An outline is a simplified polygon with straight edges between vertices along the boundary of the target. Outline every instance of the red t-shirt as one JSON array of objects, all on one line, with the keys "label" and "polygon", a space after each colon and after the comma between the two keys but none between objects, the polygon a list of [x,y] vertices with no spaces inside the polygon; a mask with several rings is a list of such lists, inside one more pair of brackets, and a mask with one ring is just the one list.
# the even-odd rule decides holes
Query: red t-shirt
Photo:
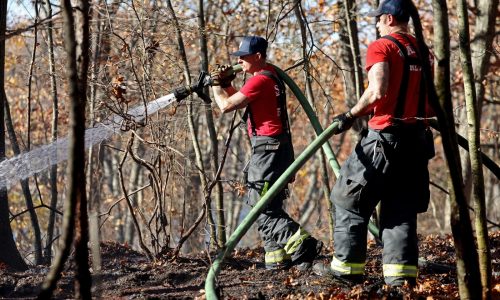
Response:
[{"label": "red t-shirt", "polygon": [[[368,71],[375,63],[382,62],[388,62],[390,72],[387,93],[380,99],[376,103],[373,110],[373,117],[368,121],[368,126],[373,129],[382,129],[393,124],[392,120],[395,110],[403,75],[404,59],[396,44],[388,39],[381,38],[370,44],[367,50],[366,67]],[[404,112],[402,118],[404,123],[415,123],[418,110],[420,83],[423,79],[421,66],[416,67],[410,66],[409,78],[406,96]],[[410,35],[405,35],[411,40],[411,45],[404,37],[399,34],[391,34],[391,36],[397,39],[407,49],[408,57],[417,57],[416,49],[417,43],[416,39]],[[426,103],[426,115],[422,117],[431,117],[433,115],[428,103]]]},{"label": "red t-shirt", "polygon": [[[282,125],[278,109],[278,102],[279,90],[278,86],[273,79],[261,74],[258,74],[248,79],[244,86],[239,91],[248,98],[251,113],[251,117],[249,116],[247,122],[249,135],[252,135],[252,128],[250,120],[252,118],[255,124],[256,134],[262,136],[274,136],[282,132]],[[267,70],[276,75],[274,68],[268,65],[262,70]]]}]

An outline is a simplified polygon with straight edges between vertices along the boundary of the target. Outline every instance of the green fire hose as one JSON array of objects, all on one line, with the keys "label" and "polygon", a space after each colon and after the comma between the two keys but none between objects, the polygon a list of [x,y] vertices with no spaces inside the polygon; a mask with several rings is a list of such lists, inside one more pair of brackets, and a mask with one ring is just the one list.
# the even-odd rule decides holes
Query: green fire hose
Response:
[{"label": "green fire hose", "polygon": [[[324,131],[313,109],[305,96],[297,85],[286,73],[276,66],[272,65],[275,69],[279,76],[292,91],[300,103],[309,119],[314,129],[316,134],[319,135]],[[337,176],[340,169],[340,166],[336,158],[330,145],[327,139],[322,146],[326,157],[328,161],[334,172],[335,176]]]},{"label": "green fire hose", "polygon": [[[295,82],[282,70],[276,66],[271,64],[275,69],[280,77],[287,85],[292,91],[300,103],[309,119],[317,135],[319,135],[324,131],[315,113],[307,99]],[[327,139],[322,146],[324,152],[327,160],[332,168],[334,173],[337,178],[340,170],[340,166],[334,154],[330,144],[329,144]],[[368,228],[370,232],[377,237],[379,236],[379,230],[377,226],[373,223],[369,221]]]},{"label": "green fire hose", "polygon": [[[232,234],[224,247],[213,262],[208,273],[205,283],[205,291],[206,299],[211,300],[219,299],[216,290],[216,277],[220,272],[222,263],[225,257],[233,251],[239,241],[252,225],[268,203],[288,183],[291,178],[320,147],[322,147],[328,161],[336,176],[339,174],[340,166],[328,141],[328,140],[334,133],[337,123],[332,123],[324,132],[311,106],[302,92],[291,78],[286,73],[276,66],[273,66],[283,81],[287,84],[301,104],[309,119],[318,137],[304,150],[271,187],[267,192],[251,210]],[[370,232],[378,237],[378,228],[370,222],[369,227]],[[241,67],[234,71],[241,71]]]},{"label": "green fire hose", "polygon": [[333,123],[308,146],[282,175],[278,179],[267,192],[251,210],[232,234],[224,247],[213,262],[206,279],[205,286],[205,294],[207,300],[213,300],[218,299],[216,291],[216,275],[220,272],[222,262],[227,255],[233,251],[239,241],[255,221],[260,213],[270,201],[274,198],[276,194],[282,190],[292,177],[305,163],[333,134],[333,130],[337,127],[337,123]]}]

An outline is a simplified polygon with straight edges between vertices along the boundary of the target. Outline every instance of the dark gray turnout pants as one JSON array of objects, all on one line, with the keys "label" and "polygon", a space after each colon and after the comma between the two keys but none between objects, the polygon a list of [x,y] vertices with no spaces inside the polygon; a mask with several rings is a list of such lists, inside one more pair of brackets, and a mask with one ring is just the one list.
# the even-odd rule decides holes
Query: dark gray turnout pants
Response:
[{"label": "dark gray turnout pants", "polygon": [[[287,192],[285,188],[273,199],[259,216],[257,220],[258,232],[264,243],[264,247],[266,254],[266,264],[275,262],[280,264],[284,259],[294,261],[300,258],[306,251],[309,246],[301,242],[311,239],[309,234],[302,229],[286,212],[283,208],[283,202],[287,197]],[[283,134],[277,137],[255,136],[251,137],[252,149],[252,155],[246,169],[247,174],[248,194],[247,204],[254,206],[265,193],[286,169],[290,166],[294,159],[293,148],[287,135]]]},{"label": "dark gray turnout pants", "polygon": [[429,199],[429,175],[427,167],[429,158],[424,129],[404,131],[398,130],[378,131],[370,130],[360,141],[341,169],[340,174],[332,191],[331,198],[336,208],[335,217],[334,245],[335,253],[331,266],[334,271],[343,275],[360,275],[364,273],[367,242],[367,226],[371,215],[379,201],[381,201],[380,234],[384,245],[383,252],[383,264],[385,281],[389,284],[399,284],[406,279],[413,281],[417,275],[418,248],[417,241],[417,213],[426,211]]}]

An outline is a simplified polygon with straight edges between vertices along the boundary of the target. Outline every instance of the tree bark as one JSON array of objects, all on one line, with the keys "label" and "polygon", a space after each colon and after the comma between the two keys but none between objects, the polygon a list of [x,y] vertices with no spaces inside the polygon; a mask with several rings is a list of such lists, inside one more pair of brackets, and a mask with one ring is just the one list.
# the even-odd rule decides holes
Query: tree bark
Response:
[{"label": "tree bark", "polygon": [[[34,233],[34,238],[35,260],[36,265],[40,265],[43,263],[41,234],[40,227],[37,214],[34,208],[32,197],[29,185],[29,179],[27,178],[20,181],[27,208],[28,209],[31,223]],[[4,99],[5,119],[5,125],[9,134],[10,139],[13,151],[16,156],[21,153],[11,117],[9,104],[7,98]]]},{"label": "tree bark", "polygon": [[[223,189],[222,184],[219,180],[215,186],[215,201],[216,207],[217,229],[217,243],[219,247],[223,247],[226,242],[226,224],[224,216]],[[211,145],[211,163],[210,165],[212,174],[215,174],[219,165],[219,160],[217,134],[215,129],[211,106],[209,105],[204,105],[208,131]],[[200,39],[200,45],[201,67],[202,71],[208,72],[208,60],[207,37],[205,31],[205,17],[203,4],[205,0],[198,0],[198,20]],[[207,95],[209,94],[208,87],[202,91]]]},{"label": "tree bark", "polygon": [[[457,259],[457,274],[461,299],[480,299],[480,291],[479,270],[477,264],[477,254],[469,216],[465,194],[462,186],[463,182],[460,164],[460,157],[456,137],[451,99],[450,80],[450,64],[449,31],[447,15],[448,15],[446,0],[434,0],[433,4],[435,20],[434,31],[435,56],[437,61],[434,81],[436,86],[432,83],[430,66],[427,60],[423,59],[423,69],[429,97],[431,104],[437,115],[443,141],[443,145],[448,165],[451,183],[450,193],[451,211],[451,224]],[[414,22],[420,51],[423,58],[427,57],[429,53],[424,41],[418,12],[412,2],[412,18]]]},{"label": "tree bark", "polygon": [[[205,169],[203,165],[203,161],[197,134],[193,118],[192,107],[191,101],[187,102],[188,114],[188,124],[190,129],[191,137],[195,154],[195,161],[201,183],[201,189],[203,194],[206,194],[207,182],[205,175]],[[188,86],[191,83],[189,65],[186,54],[180,26],[177,19],[170,0],[167,0],[167,6],[173,20],[176,31],[176,35],[177,39],[179,56],[180,56],[184,67],[184,73],[185,81]],[[216,232],[211,210],[211,205],[210,201],[206,201],[205,205],[205,211],[209,228],[211,245],[214,245],[216,240]],[[210,200],[208,196],[208,200]]]},{"label": "tree bark", "polygon": [[[306,96],[312,107],[315,107],[314,102],[315,102],[311,79],[310,68],[310,64],[309,57],[307,49],[307,32],[306,27],[307,23],[303,14],[301,5],[299,0],[297,4],[294,9],[296,17],[299,23],[299,27],[301,35],[302,47],[302,58],[304,62],[304,74],[306,89]],[[330,194],[329,179],[327,168],[327,163],[325,157],[322,153],[318,153],[321,168],[320,168],[323,181],[323,198],[326,202],[329,212],[333,212],[333,207],[332,203],[329,199]],[[333,219],[333,213],[328,213],[328,221],[330,232],[330,237],[333,237],[334,224]],[[312,201],[306,198],[305,201]]]},{"label": "tree bark", "polygon": [[[357,22],[355,17],[356,15],[356,0],[343,0],[343,7],[344,15],[341,21],[340,38],[342,42],[341,46],[343,65],[345,69],[343,72],[344,81],[346,86],[345,91],[345,98],[348,109],[349,108],[353,107],[360,98],[364,91],[364,80],[360,54]],[[359,138],[359,132],[367,125],[366,117],[356,119],[353,128],[354,131],[351,137],[353,143],[355,144]]]},{"label": "tree bark", "polygon": [[[495,29],[495,22],[498,11],[499,0],[477,0],[477,12],[475,27],[474,41],[471,45],[472,57],[472,67],[474,75],[478,123],[480,127],[481,114],[485,95],[485,85],[483,84],[489,65],[491,55],[493,48],[493,41]],[[484,202],[480,203],[475,203],[476,221],[476,228],[478,243],[478,249],[480,270],[483,295],[483,299],[491,299],[491,275],[492,271],[491,260],[491,253],[488,246],[488,232],[486,226],[486,218],[487,206],[482,207]],[[477,162],[473,162],[471,167],[477,166]]]},{"label": "tree bark", "polygon": [[[34,70],[36,62],[36,53],[38,45],[38,36],[39,10],[38,5],[35,1],[34,6],[35,12],[34,39],[28,78],[28,90],[26,116],[26,151],[29,151],[31,147],[31,118],[32,106],[31,108],[32,100],[32,86]],[[35,263],[38,265],[42,264],[42,251],[40,229],[37,216],[35,211],[33,208],[33,203],[29,186],[29,179],[22,179],[21,184],[23,193],[29,213],[31,222],[34,230],[34,235],[35,239],[34,243],[35,255]],[[8,123],[7,125],[9,132],[10,139],[12,143],[14,154],[16,155],[20,154],[20,148],[12,125],[12,121],[10,121],[10,126]],[[6,115],[10,120],[10,112],[7,99],[6,100]]]},{"label": "tree bark", "polygon": [[85,128],[85,114],[87,77],[89,58],[88,52],[89,44],[89,4],[87,0],[80,0],[79,5],[80,14],[75,22],[71,0],[63,0],[62,5],[62,11],[65,25],[64,30],[65,49],[68,55],[67,64],[67,69],[69,81],[70,115],[68,174],[68,192],[65,203],[65,211],[63,223],[62,253],[56,259],[43,285],[38,299],[49,299],[52,294],[70,252],[71,243],[75,234],[75,258],[77,266],[75,287],[77,299],[91,299],[91,280],[88,261],[89,256],[88,249],[88,224],[85,167],[85,146],[84,142]]},{"label": "tree bark", "polygon": [[480,119],[474,84],[474,79],[471,55],[467,3],[463,0],[457,0],[457,12],[459,29],[459,43],[461,63],[462,67],[467,115],[469,152],[471,165],[472,185],[472,195],[474,206],[475,226],[477,239],[479,259],[479,268],[481,273],[482,293],[483,299],[491,299],[491,254],[489,248],[486,219],[484,180],[480,147]]},{"label": "tree bark", "polygon": [[[28,268],[20,254],[15,243],[9,220],[9,213],[8,194],[5,185],[0,183],[0,246],[0,262],[4,263],[9,268],[16,271],[23,271]],[[7,5],[7,1],[1,1],[0,6],[0,120],[3,120],[0,123],[0,161],[5,160],[5,123],[3,122],[5,112],[4,110],[6,98],[5,87],[4,83],[5,79],[5,39],[6,27]]]},{"label": "tree bark", "polygon": [[[49,58],[49,71],[51,91],[50,94],[52,98],[52,108],[53,112],[52,116],[51,137],[52,142],[57,141],[58,129],[58,118],[59,114],[58,103],[58,96],[56,78],[55,62],[54,49],[53,32],[52,11],[52,5],[50,1],[46,1],[45,6],[45,11],[49,21],[47,24],[47,35]],[[52,248],[56,215],[57,202],[58,198],[57,183],[57,164],[50,166],[50,195],[51,199],[50,204],[51,209],[50,212],[47,230],[47,238],[44,253],[45,262],[50,264],[52,260]]]},{"label": "tree bark", "polygon": [[[0,262],[6,265],[10,270],[17,271],[24,271],[28,269],[28,267],[21,256],[17,248],[10,225],[9,214],[8,194],[5,185],[0,186],[0,243],[3,247],[0,247]],[[0,101],[0,119],[4,119],[6,95],[4,88],[4,44],[3,39],[0,43],[0,77],[1,82]],[[5,123],[0,121],[0,162],[5,160]],[[3,7],[0,7],[0,22],[5,25],[5,15],[3,18],[4,11],[2,11]],[[0,25],[0,38],[4,37],[5,30],[5,26]]]}]

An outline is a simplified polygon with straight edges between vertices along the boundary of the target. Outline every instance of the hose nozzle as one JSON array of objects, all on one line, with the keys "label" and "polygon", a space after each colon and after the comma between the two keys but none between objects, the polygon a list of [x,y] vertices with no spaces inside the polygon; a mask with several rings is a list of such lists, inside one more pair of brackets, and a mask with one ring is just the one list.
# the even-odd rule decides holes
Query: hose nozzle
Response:
[{"label": "hose nozzle", "polygon": [[[180,101],[186,98],[192,94],[201,92],[204,87],[210,86],[214,83],[210,75],[206,71],[201,71],[196,82],[190,85],[184,86],[179,87],[174,89],[173,93],[177,101]],[[234,74],[238,73],[242,71],[242,65],[236,64],[229,68],[224,72],[224,77],[232,76]]]}]

